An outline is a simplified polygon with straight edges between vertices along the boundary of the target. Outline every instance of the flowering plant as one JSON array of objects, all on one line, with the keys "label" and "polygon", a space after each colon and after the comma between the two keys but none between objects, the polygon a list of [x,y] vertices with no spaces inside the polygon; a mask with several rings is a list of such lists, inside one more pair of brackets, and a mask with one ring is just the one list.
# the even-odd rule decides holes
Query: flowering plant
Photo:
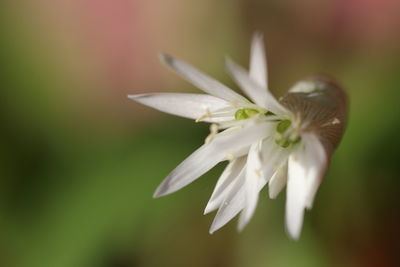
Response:
[{"label": "flowering plant", "polygon": [[205,143],[173,170],[157,188],[154,197],[158,197],[172,193],[194,181],[221,161],[228,160],[228,164],[220,177],[205,209],[205,213],[219,209],[210,229],[211,234],[240,213],[238,229],[242,229],[247,225],[255,210],[261,189],[268,183],[270,198],[275,198],[286,185],[286,224],[289,235],[296,240],[300,236],[304,210],[312,207],[313,199],[327,169],[333,151],[340,141],[345,125],[347,109],[347,99],[345,93],[332,79],[322,75],[315,75],[298,82],[278,101],[267,88],[267,68],[262,38],[261,34],[255,34],[251,45],[250,68],[249,73],[229,59],[226,60],[226,67],[229,73],[243,91],[249,98],[244,97],[181,60],[162,54],[161,61],[207,94],[160,93],[129,95],[130,98],[140,103],[171,114],[211,123],[209,136],[205,139]]}]

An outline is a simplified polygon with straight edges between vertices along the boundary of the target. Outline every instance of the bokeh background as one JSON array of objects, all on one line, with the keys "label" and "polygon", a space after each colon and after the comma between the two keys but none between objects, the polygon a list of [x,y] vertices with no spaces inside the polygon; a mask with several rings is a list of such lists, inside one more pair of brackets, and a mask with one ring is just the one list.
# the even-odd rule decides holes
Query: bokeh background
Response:
[{"label": "bokeh background", "polygon": [[[58,267],[207,266],[252,267],[275,266],[400,266],[399,152],[400,148],[400,0],[317,0],[285,1],[237,0],[232,1],[144,0],[4,0],[0,8],[0,267]],[[287,237],[284,226],[284,192],[275,200],[269,200],[265,189],[253,220],[243,233],[238,235],[234,221],[213,235],[207,234],[214,215],[203,216],[202,212],[224,163],[188,187],[170,196],[155,200],[151,197],[154,189],[173,168],[203,142],[208,132],[208,125],[160,113],[127,100],[126,94],[149,92],[195,92],[195,88],[175,75],[158,62],[157,53],[164,51],[184,59],[227,84],[234,86],[224,72],[223,59],[228,54],[247,68],[251,34],[257,30],[264,34],[267,50],[271,91],[281,96],[294,82],[311,73],[325,72],[334,76],[347,88],[351,102],[348,128],[342,143],[334,155],[331,168],[318,193],[313,210],[306,213],[301,239],[296,243]]]}]

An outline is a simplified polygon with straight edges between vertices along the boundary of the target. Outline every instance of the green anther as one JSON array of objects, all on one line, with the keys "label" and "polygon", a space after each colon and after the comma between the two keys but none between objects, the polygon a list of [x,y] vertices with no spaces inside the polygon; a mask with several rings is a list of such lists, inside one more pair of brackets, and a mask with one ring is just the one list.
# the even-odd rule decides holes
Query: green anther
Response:
[{"label": "green anther", "polygon": [[246,119],[246,115],[244,111],[244,109],[238,109],[235,113],[235,119],[237,120],[241,120]]},{"label": "green anther", "polygon": [[243,109],[238,109],[235,113],[235,119],[238,120],[242,120],[247,119],[261,112],[257,111],[259,110],[248,108],[241,108]]},{"label": "green anther", "polygon": [[290,146],[290,145],[294,145],[298,143],[300,141],[300,137],[298,138],[294,141],[292,141],[288,138],[283,138],[283,137],[278,135],[278,136],[275,137],[275,143],[280,146],[284,148],[286,148]]},{"label": "green anther", "polygon": [[290,145],[291,145],[291,142],[290,141],[286,139],[287,140],[284,140],[278,143],[281,147],[286,148]]},{"label": "green anther", "polygon": [[270,111],[268,111],[263,115],[267,116],[276,115]]},{"label": "green anther", "polygon": [[278,123],[277,128],[277,132],[282,133],[284,133],[288,128],[291,124],[291,121],[289,120],[282,120],[282,121]]},{"label": "green anther", "polygon": [[280,146],[284,148],[286,148],[292,145],[294,145],[300,142],[301,138],[296,132],[288,131],[288,130],[291,125],[291,121],[289,120],[283,120],[278,123],[278,124],[276,128],[275,139],[275,143]]}]

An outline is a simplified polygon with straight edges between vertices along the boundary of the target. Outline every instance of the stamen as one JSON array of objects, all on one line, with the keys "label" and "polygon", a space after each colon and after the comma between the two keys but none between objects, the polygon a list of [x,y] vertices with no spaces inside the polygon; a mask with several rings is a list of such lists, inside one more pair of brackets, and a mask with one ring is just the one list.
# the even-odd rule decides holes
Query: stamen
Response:
[{"label": "stamen", "polygon": [[208,119],[221,118],[228,117],[230,118],[234,116],[234,114],[235,108],[230,106],[228,107],[227,107],[215,110],[211,112],[208,107],[205,110],[205,114],[201,115],[200,117],[196,119],[196,122],[205,121],[203,120]]},{"label": "stamen", "polygon": [[211,124],[210,127],[210,134],[206,137],[205,142],[206,144],[210,143],[213,139],[218,133],[218,126],[215,124]]},{"label": "stamen", "polygon": [[209,108],[206,108],[205,111],[206,111],[205,114],[204,114],[198,118],[197,118],[195,122],[199,122],[211,117],[211,114]]},{"label": "stamen", "polygon": [[229,153],[226,153],[226,159],[230,161],[233,161],[234,160],[234,156],[231,152],[227,152]]}]

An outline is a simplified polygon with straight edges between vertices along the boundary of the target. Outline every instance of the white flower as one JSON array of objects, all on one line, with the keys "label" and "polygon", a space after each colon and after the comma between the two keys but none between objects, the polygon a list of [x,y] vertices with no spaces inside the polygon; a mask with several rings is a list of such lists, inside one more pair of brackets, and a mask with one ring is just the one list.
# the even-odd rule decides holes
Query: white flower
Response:
[{"label": "white flower", "polygon": [[340,109],[341,100],[345,105],[345,97],[342,91],[334,86],[325,77],[313,77],[297,83],[282,100],[278,101],[267,88],[267,71],[262,36],[256,33],[251,48],[250,71],[248,72],[228,59],[225,64],[228,72],[251,101],[184,62],[167,55],[161,55],[161,60],[176,72],[207,94],[162,93],[130,95],[129,98],[164,112],[193,119],[212,123],[210,128],[211,132],[204,144],[186,159],[169,174],[156,190],[154,197],[159,197],[176,191],[197,179],[221,161],[229,160],[229,163],[219,179],[205,210],[205,214],[218,209],[217,214],[211,226],[210,233],[214,232],[240,213],[238,228],[243,229],[252,217],[256,207],[260,190],[268,183],[270,198],[275,198],[287,184],[286,217],[286,225],[289,235],[295,239],[299,238],[305,208],[310,209],[317,190],[328,165],[329,158],[343,131],[345,112]]}]

